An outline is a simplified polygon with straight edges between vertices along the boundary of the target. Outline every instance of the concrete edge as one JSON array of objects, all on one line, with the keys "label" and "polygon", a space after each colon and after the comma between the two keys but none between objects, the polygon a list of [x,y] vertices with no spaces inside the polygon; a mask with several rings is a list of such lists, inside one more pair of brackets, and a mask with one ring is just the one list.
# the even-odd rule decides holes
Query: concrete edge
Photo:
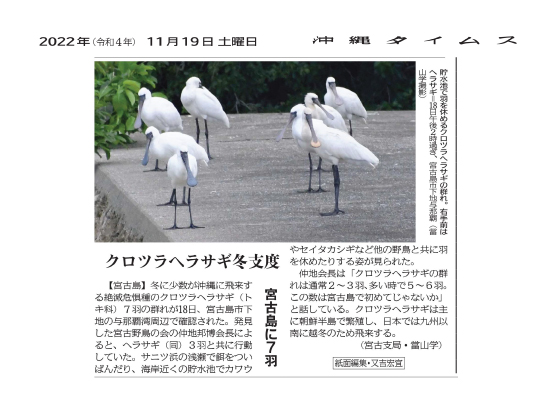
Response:
[{"label": "concrete edge", "polygon": [[95,187],[103,194],[107,197],[109,206],[122,216],[127,228],[132,229],[138,234],[143,236],[143,242],[171,242],[160,227],[153,222],[138,206],[136,203],[131,200],[125,192],[121,190],[103,170],[96,162],[95,167]]}]

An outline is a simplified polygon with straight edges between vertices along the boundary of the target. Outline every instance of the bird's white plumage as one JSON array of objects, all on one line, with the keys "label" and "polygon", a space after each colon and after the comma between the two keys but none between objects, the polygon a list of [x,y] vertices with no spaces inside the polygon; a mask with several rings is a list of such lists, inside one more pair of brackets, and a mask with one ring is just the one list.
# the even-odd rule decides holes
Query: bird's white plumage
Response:
[{"label": "bird's white plumage", "polygon": [[375,168],[379,163],[379,159],[368,149],[355,140],[352,136],[335,129],[314,121],[313,125],[321,146],[315,149],[315,153],[325,160],[332,163],[334,165],[338,165],[339,161],[343,161],[357,163],[366,163]]},{"label": "bird's white plumage", "polygon": [[342,116],[337,110],[327,104],[321,106],[335,118],[332,120],[326,115],[324,111],[317,106],[313,101],[313,99],[318,99],[317,95],[313,93],[309,93],[304,97],[304,102],[305,106],[311,110],[313,119],[321,120],[324,124],[328,126],[342,131],[348,133],[348,129]]},{"label": "bird's white plumage", "polygon": [[[290,112],[298,112],[292,124],[292,135],[295,141],[299,148],[306,152],[311,153],[315,153],[315,148],[311,144],[311,132],[304,119],[304,112],[306,108],[302,103],[293,107]],[[314,120],[319,122],[319,120]]]},{"label": "bird's white plumage", "polygon": [[[325,94],[324,99],[326,104],[336,109],[342,116],[342,117],[351,121],[354,116],[361,117],[366,123],[367,116],[367,112],[360,100],[357,94],[352,91],[345,88],[336,86],[334,77],[329,77],[326,82],[327,93]],[[343,104],[337,104],[337,96],[341,102]]]},{"label": "bird's white plumage", "polygon": [[[172,186],[174,189],[188,186],[187,185],[188,173],[185,165],[180,155],[180,151],[185,151],[184,149],[178,148],[176,152],[169,160],[167,163],[167,176],[170,178]],[[196,158],[188,152],[188,163],[189,169],[192,175],[196,178],[198,173],[198,168]]]},{"label": "bird's white plumage", "polygon": [[202,118],[206,120],[216,120],[221,122],[229,128],[229,120],[220,103],[216,97],[211,92],[201,85],[200,79],[196,77],[192,77],[187,80],[186,85],[181,94],[181,101],[186,110],[193,116],[196,118]]},{"label": "bird's white plumage", "polygon": [[296,105],[291,111],[296,111],[297,115],[292,127],[292,133],[298,144],[302,149],[306,149],[310,152],[317,154],[324,160],[330,162],[334,165],[338,165],[339,161],[344,161],[358,163],[366,163],[375,168],[379,163],[378,158],[368,149],[355,140],[352,136],[339,130],[326,126],[322,121],[313,119],[313,127],[320,144],[320,147],[312,147],[312,137],[311,130],[304,118],[305,107],[302,105]]},{"label": "bird's white plumage", "polygon": [[[138,106],[139,115],[146,125],[155,127],[159,130],[168,131],[183,131],[182,121],[179,112],[171,102],[166,99],[158,97],[152,97],[151,92],[145,88],[141,88],[138,94],[140,96],[144,95],[145,98],[142,104]],[[142,125],[136,125],[139,127]]]},{"label": "bird's white plumage", "polygon": [[207,153],[191,136],[178,132],[169,132],[162,134],[154,127],[150,127],[146,130],[146,134],[151,132],[153,135],[149,148],[149,156],[161,161],[167,163],[172,156],[175,155],[178,148],[184,149],[197,160],[203,161],[207,164],[209,160]]}]

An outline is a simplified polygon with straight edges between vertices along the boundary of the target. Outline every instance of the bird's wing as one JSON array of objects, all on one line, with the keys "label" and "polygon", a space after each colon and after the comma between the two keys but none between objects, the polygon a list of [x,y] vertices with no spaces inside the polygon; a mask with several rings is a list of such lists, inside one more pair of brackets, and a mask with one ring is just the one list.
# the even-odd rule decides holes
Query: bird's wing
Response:
[{"label": "bird's wing", "polygon": [[323,106],[330,114],[334,116],[334,120],[329,120],[329,126],[331,127],[342,131],[348,133],[348,129],[344,120],[342,116],[336,109],[332,107],[327,105],[323,105]]},{"label": "bird's wing", "polygon": [[158,110],[155,114],[156,117],[161,124],[166,125],[173,130],[177,131],[183,129],[180,114],[173,104],[169,101],[163,98],[155,97],[151,99],[154,100],[157,105]]},{"label": "bird's wing", "polygon": [[222,121],[225,125],[229,127],[229,121],[226,114],[223,110],[222,106],[216,97],[209,91],[204,87],[196,90],[196,95],[197,107],[201,113],[205,114],[209,117],[218,120]]},{"label": "bird's wing", "polygon": [[[198,96],[205,98],[203,99],[209,101],[215,103],[215,105],[219,106],[220,110],[222,107],[219,101],[209,90],[204,87],[197,89],[197,96]],[[202,100],[204,100],[200,99],[197,97],[197,99]]]},{"label": "bird's wing", "polygon": [[194,156],[196,160],[200,160],[206,162],[210,161],[207,154],[203,147],[196,143],[195,139],[191,136],[183,133],[177,132],[168,132],[161,135],[158,139],[162,139],[162,143],[168,151],[172,152],[176,152],[177,148],[179,148],[184,151],[188,151],[192,155]]},{"label": "bird's wing", "polygon": [[340,91],[339,95],[345,96],[343,100],[345,105],[346,111],[363,118],[367,118],[367,112],[357,94],[352,91],[342,87],[336,87]]},{"label": "bird's wing", "polygon": [[363,118],[364,120],[367,119],[367,112],[365,108],[359,99],[359,98],[355,97],[358,99],[354,102],[353,102],[349,109],[351,113],[358,116]]},{"label": "bird's wing", "polygon": [[323,128],[318,134],[319,140],[327,153],[342,160],[358,161],[362,161],[374,164],[378,162],[377,158],[369,149],[362,145],[349,135],[341,131],[331,128]]},{"label": "bird's wing", "polygon": [[197,160],[204,161],[207,165],[209,158],[204,148],[196,143],[195,139],[191,136],[186,134],[180,134],[179,140],[181,145],[184,145],[188,150],[189,154],[193,156]]},{"label": "bird's wing", "polygon": [[209,161],[209,159],[208,155],[203,147],[198,144],[192,138],[193,142],[189,145],[190,149],[189,153],[191,154],[198,160],[204,161],[207,165]]}]

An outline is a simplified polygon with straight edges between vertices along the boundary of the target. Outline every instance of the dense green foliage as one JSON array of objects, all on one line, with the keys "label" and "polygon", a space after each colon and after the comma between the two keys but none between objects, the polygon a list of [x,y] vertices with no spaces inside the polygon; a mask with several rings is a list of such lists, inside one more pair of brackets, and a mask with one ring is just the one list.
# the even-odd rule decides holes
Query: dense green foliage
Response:
[{"label": "dense green foliage", "polygon": [[199,77],[204,85],[218,97],[226,113],[267,112],[286,112],[297,103],[301,103],[306,93],[311,92],[318,94],[321,102],[326,91],[325,83],[327,77],[334,76],[338,85],[356,91],[367,110],[413,110],[415,106],[414,86],[415,78],[415,62],[150,62],[149,64],[156,67],[156,76],[158,80],[158,89],[165,91],[177,108],[185,112],[180,101],[180,95],[187,79],[193,76]]},{"label": "dense green foliage", "polygon": [[111,148],[118,145],[132,142],[128,134],[134,132],[134,124],[137,113],[138,90],[142,87],[155,88],[157,79],[151,75],[154,69],[152,65],[138,64],[134,62],[95,62],[95,82],[94,86],[95,104],[95,151],[100,157],[99,150],[103,150],[109,160]]},{"label": "dense green foliage", "polygon": [[135,131],[134,124],[137,113],[138,92],[142,86],[151,89],[153,96],[168,97],[182,113],[186,113],[180,100],[181,93],[187,79],[193,76],[199,77],[204,85],[218,97],[226,113],[269,112],[287,112],[295,105],[302,102],[306,93],[315,92],[322,102],[326,89],[325,84],[327,77],[334,76],[338,85],[356,92],[367,110],[415,110],[415,62],[409,62],[124,62],[95,62],[95,152],[99,155],[99,150],[103,150],[109,160],[111,147],[131,142],[129,134]]}]

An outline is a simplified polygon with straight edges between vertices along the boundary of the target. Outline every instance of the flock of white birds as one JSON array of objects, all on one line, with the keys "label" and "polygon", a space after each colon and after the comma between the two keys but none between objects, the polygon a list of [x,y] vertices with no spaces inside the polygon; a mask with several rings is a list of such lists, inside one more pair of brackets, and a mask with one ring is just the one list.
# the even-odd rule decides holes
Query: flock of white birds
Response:
[{"label": "flock of white birds", "polygon": [[[147,165],[150,158],[155,159],[155,168],[150,171],[166,171],[172,186],[170,201],[159,206],[173,205],[175,210],[174,223],[172,227],[165,229],[200,228],[193,224],[191,206],[191,188],[197,185],[198,161],[202,161],[207,165],[210,159],[209,135],[207,121],[212,120],[221,122],[229,128],[229,120],[217,98],[203,86],[199,77],[192,77],[187,80],[186,85],[181,94],[181,101],[184,107],[196,119],[196,139],[181,132],[183,127],[180,115],[174,105],[166,99],[152,96],[148,89],[142,87],[138,93],[139,97],[138,115],[135,124],[135,128],[140,128],[143,121],[148,127],[145,132],[147,140],[146,151],[141,165]],[[317,95],[309,92],[305,97],[304,104],[298,104],[291,109],[289,121],[277,137],[277,141],[281,140],[286,129],[291,124],[293,138],[300,149],[308,153],[310,172],[308,189],[302,192],[325,192],[321,187],[321,165],[323,160],[332,164],[335,192],[335,206],[332,212],[320,213],[323,217],[344,213],[338,206],[340,179],[338,167],[339,161],[366,163],[375,168],[379,163],[378,157],[352,137],[352,120],[354,116],[366,120],[367,113],[359,98],[354,92],[342,87],[337,87],[334,77],[329,77],[326,82],[325,106],[321,104]],[[177,227],[177,206],[189,206],[190,227]],[[318,154],[319,187],[316,191],[311,188],[312,173],[313,169],[311,154]],[[198,144],[200,135],[199,117],[204,120],[206,143],[206,150]],[[177,200],[177,189],[183,187],[183,196],[181,204]],[[162,169],[158,166],[160,161],[167,164],[166,169]],[[349,121],[350,130],[346,127],[345,118]],[[188,186],[188,199],[185,195]]]}]

